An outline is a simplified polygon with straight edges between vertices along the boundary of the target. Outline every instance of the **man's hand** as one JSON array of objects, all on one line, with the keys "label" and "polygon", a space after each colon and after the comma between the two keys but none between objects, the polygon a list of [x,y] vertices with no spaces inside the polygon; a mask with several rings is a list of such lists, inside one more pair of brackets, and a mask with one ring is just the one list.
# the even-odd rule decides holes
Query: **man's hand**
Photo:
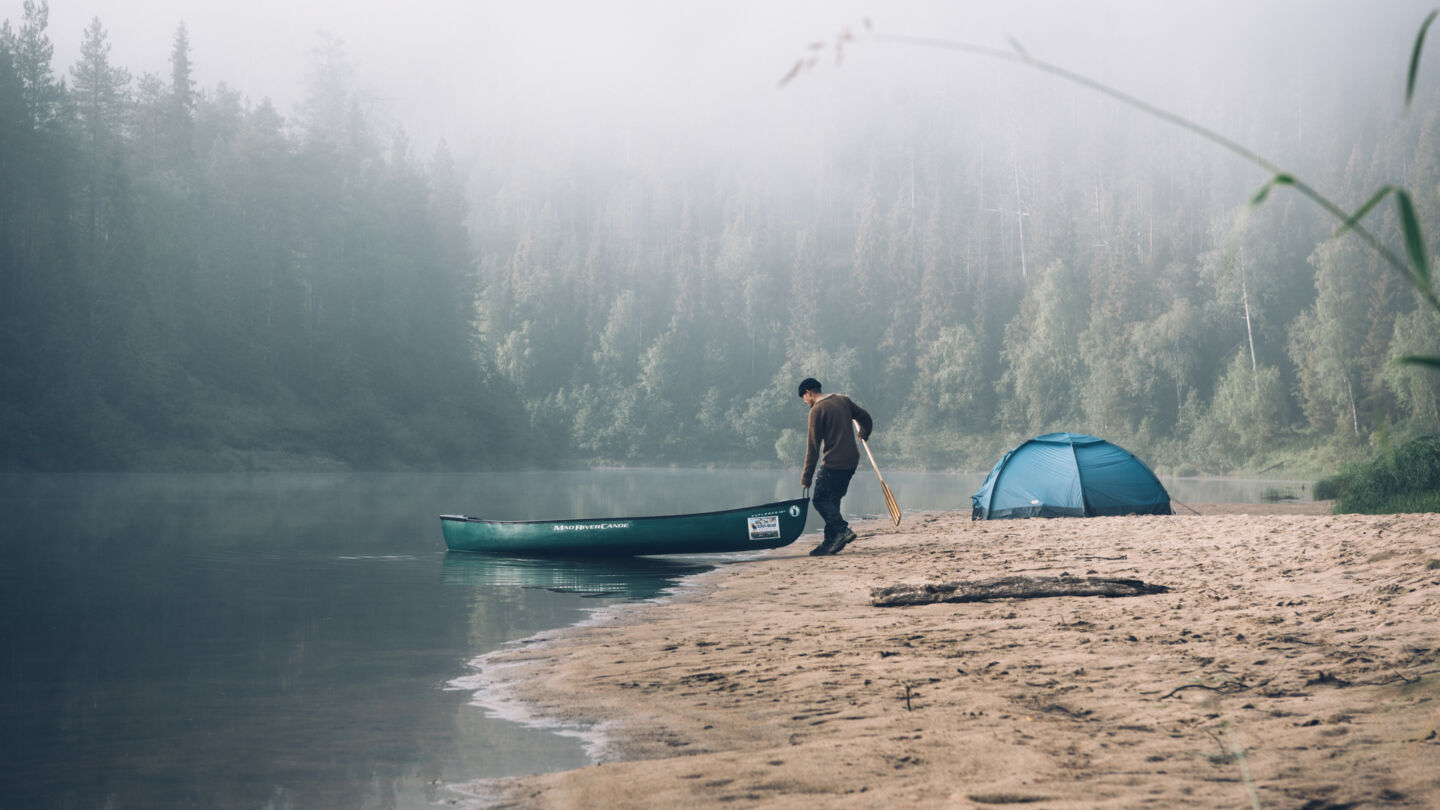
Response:
[{"label": "man's hand", "polygon": [[862,441],[868,441],[870,430],[862,427],[858,420],[852,418],[852,423],[859,439]]}]

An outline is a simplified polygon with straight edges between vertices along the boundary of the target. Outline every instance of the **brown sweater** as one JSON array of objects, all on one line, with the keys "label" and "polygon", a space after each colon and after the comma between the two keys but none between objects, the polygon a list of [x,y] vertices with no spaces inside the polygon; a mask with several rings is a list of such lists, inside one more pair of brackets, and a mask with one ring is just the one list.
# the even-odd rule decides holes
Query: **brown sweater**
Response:
[{"label": "brown sweater", "polygon": [[[860,428],[859,437],[867,440],[873,426],[871,415],[846,396],[838,394],[830,394],[821,399],[810,409],[806,458],[802,474],[802,485],[809,487],[818,459],[826,468],[836,470],[856,468],[860,460],[851,420],[858,421]],[[821,453],[822,442],[824,447],[823,459]]]}]

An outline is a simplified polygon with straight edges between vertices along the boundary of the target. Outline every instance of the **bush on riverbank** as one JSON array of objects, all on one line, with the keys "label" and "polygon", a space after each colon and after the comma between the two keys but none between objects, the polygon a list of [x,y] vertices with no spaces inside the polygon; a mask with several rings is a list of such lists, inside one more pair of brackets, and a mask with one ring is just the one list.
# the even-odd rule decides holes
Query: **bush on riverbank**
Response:
[{"label": "bush on riverbank", "polygon": [[1337,475],[1317,482],[1313,493],[1317,500],[1335,498],[1335,512],[1376,514],[1406,512],[1440,512],[1440,436],[1426,436],[1411,441],[1371,461],[1349,465]]}]

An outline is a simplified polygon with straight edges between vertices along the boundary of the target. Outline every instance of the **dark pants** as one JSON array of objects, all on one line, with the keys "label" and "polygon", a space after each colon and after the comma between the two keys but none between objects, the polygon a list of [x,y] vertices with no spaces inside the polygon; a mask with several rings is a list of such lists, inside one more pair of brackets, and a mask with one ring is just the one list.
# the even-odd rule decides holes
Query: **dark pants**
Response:
[{"label": "dark pants", "polygon": [[841,500],[847,492],[849,484],[855,472],[855,469],[830,469],[822,466],[816,473],[812,503],[816,512],[824,519],[824,539],[828,542],[843,534],[848,528],[848,523],[843,519],[840,506]]}]

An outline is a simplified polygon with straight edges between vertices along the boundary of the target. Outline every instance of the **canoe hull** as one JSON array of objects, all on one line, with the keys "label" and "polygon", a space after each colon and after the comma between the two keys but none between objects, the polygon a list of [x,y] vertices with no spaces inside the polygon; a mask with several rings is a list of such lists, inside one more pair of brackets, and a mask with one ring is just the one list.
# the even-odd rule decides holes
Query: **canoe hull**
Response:
[{"label": "canoe hull", "polygon": [[554,521],[495,521],[456,515],[441,516],[445,542],[450,550],[519,554],[620,555],[691,554],[716,553],[777,548],[793,543],[803,531],[810,499],[804,498],[745,508],[685,515]]}]

